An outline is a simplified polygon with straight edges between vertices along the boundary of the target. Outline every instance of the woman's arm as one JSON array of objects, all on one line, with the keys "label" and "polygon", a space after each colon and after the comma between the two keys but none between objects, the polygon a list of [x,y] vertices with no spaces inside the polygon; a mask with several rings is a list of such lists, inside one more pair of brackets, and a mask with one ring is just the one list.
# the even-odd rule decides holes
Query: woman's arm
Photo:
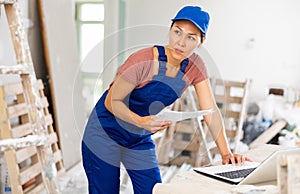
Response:
[{"label": "woman's arm", "polygon": [[208,109],[212,109],[214,110],[212,114],[206,115],[205,114],[204,119],[215,141],[221,155],[222,156],[223,164],[234,163],[242,163],[246,160],[252,161],[250,159],[246,157],[246,158],[238,154],[232,154],[232,153],[229,147],[225,131],[224,124],[220,111],[216,104],[211,88],[210,83],[208,79],[205,80],[195,85],[195,89],[198,99],[199,105],[202,110]]},{"label": "woman's arm", "polygon": [[127,122],[148,130],[154,133],[158,131],[162,130],[168,127],[171,123],[172,122],[167,121],[159,122],[155,120],[155,116],[146,116],[142,117],[131,111],[123,101],[127,95],[128,96],[134,89],[135,85],[131,83],[119,76],[118,75],[113,84],[109,90],[108,94],[105,101],[105,107],[113,114],[117,117]]}]

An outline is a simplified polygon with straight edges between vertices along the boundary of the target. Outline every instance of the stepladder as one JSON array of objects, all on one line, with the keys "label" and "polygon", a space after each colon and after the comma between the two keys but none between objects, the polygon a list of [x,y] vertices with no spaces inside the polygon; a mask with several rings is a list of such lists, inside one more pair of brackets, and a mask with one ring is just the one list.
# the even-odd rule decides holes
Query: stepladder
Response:
[{"label": "stepladder", "polygon": [[48,110],[48,102],[43,92],[43,83],[37,79],[35,73],[28,43],[22,22],[19,5],[17,0],[6,0],[0,1],[0,5],[4,4],[5,11],[16,57],[17,64],[4,67],[1,66],[0,73],[0,96],[1,126],[0,137],[1,147],[7,168],[10,187],[12,193],[20,194],[25,193],[39,193],[43,191],[47,193],[59,193],[55,178],[58,175],[64,174],[65,170],[63,166],[62,157],[58,144],[58,137],[52,126],[53,121],[51,115]]},{"label": "stepladder", "polygon": [[[218,78],[211,78],[212,91],[214,95],[217,105],[220,111],[224,121],[225,125],[225,130],[228,141],[231,149],[233,153],[237,153],[239,147],[240,141],[243,137],[243,124],[245,120],[246,116],[246,107],[248,100],[249,93],[251,81],[250,79],[246,79],[241,81],[235,80],[226,80]],[[213,147],[212,150],[215,150]],[[213,151],[211,152],[217,152]]]},{"label": "stepladder", "polygon": [[[204,128],[203,117],[199,117],[197,118],[187,119],[183,121],[174,123],[165,131],[157,145],[157,150],[158,160],[160,164],[177,165],[179,166],[185,163],[191,164],[193,166],[200,166],[208,164],[212,162],[212,158],[209,150],[207,144],[206,138],[207,134],[207,130]],[[184,93],[181,98],[176,101],[171,107],[172,110],[177,111],[195,111],[199,110],[196,98],[194,89],[190,86]]]},{"label": "stepladder", "polygon": [[[0,141],[6,141],[7,145],[0,143],[4,149],[4,157],[8,171],[8,176],[11,187],[12,193],[38,193],[41,191],[47,191],[47,193],[58,193],[56,178],[57,175],[63,175],[65,172],[62,159],[62,154],[58,146],[58,138],[52,127],[52,118],[47,108],[48,104],[47,99],[43,93],[43,85],[40,79],[34,87],[39,88],[40,102],[39,102],[42,113],[42,117],[38,116],[36,112],[31,108],[37,105],[31,104],[29,99],[32,94],[28,89],[34,86],[28,85],[28,75],[13,75],[0,75],[0,79],[1,127],[1,132]],[[44,127],[43,131],[38,127]],[[3,83],[4,80],[9,83]]]}]

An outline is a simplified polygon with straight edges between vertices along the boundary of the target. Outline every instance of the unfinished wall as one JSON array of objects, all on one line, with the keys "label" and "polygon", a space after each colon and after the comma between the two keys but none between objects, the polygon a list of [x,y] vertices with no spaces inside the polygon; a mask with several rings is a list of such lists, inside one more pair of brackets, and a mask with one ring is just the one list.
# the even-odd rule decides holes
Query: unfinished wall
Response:
[{"label": "unfinished wall", "polygon": [[45,53],[46,57],[47,67],[49,72],[52,97],[54,104],[54,112],[60,139],[60,143],[63,154],[65,167],[68,169],[75,164],[80,161],[81,140],[82,134],[84,128],[85,116],[84,108],[85,104],[82,95],[82,87],[81,78],[79,73],[80,67],[77,48],[77,41],[74,14],[74,1],[68,1],[54,0],[50,1],[44,0],[39,0],[40,4],[41,18],[43,25],[43,38],[46,51]]},{"label": "unfinished wall", "polygon": [[252,100],[258,100],[264,98],[269,84],[283,85],[289,87],[299,87],[300,79],[300,59],[299,55],[300,45],[300,24],[297,19],[300,18],[300,2],[296,0],[242,0],[225,0],[221,1],[213,0],[209,1],[199,0],[189,0],[185,1],[177,0],[166,0],[162,1],[158,0],[149,1],[145,0],[130,0],[126,2],[126,25],[128,28],[136,26],[140,26],[148,24],[159,26],[165,26],[166,32],[152,34],[152,36],[146,36],[142,33],[132,36],[128,33],[128,45],[133,46],[131,41],[134,36],[134,44],[139,44],[145,42],[145,38],[149,44],[151,41],[153,44],[166,40],[167,32],[170,23],[170,19],[175,16],[177,10],[186,4],[193,4],[200,5],[211,14],[211,24],[207,35],[207,39],[204,45],[205,53],[211,55],[208,57],[208,69],[216,65],[219,72],[224,79],[229,79],[238,80],[246,78],[250,78],[253,80],[250,95]]}]

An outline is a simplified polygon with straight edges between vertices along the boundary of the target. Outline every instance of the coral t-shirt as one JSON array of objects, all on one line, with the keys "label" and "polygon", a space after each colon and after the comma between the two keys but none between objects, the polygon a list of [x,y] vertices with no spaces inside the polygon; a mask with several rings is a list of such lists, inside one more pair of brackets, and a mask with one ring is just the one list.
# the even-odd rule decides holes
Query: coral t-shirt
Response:
[{"label": "coral t-shirt", "polygon": [[[137,88],[141,88],[152,80],[153,76],[153,69],[154,61],[157,61],[157,56],[155,56],[156,47],[149,47],[140,50],[136,52],[129,56],[127,60],[121,65],[118,71],[118,75],[119,75],[124,79],[136,85]],[[185,90],[190,84],[194,85],[208,78],[207,70],[203,61],[199,55],[193,53],[189,58],[189,63],[185,70],[185,74],[183,79],[186,83]]]}]

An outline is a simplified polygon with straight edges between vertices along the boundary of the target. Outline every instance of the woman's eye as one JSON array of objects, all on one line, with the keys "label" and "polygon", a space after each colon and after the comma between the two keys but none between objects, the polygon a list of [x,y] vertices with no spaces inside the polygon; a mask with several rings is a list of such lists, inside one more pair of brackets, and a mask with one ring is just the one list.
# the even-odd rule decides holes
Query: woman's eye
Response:
[{"label": "woman's eye", "polygon": [[179,30],[175,30],[175,34],[177,35],[181,35],[181,32]]},{"label": "woman's eye", "polygon": [[190,40],[194,40],[192,41],[196,40],[195,37],[191,36],[188,36],[189,41]]}]

